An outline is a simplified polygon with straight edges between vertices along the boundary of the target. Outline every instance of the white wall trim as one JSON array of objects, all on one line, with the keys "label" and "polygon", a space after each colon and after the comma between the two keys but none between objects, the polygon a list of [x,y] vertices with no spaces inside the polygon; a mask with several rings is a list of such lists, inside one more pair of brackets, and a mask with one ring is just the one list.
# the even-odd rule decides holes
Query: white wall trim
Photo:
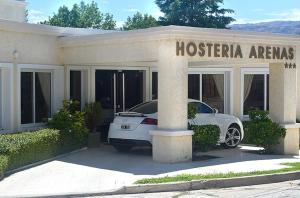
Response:
[{"label": "white wall trim", "polygon": [[18,66],[17,64],[18,68],[23,69],[32,69],[47,70],[47,69],[50,70],[64,70],[64,66],[62,65],[51,65],[35,64],[18,64]]},{"label": "white wall trim", "polygon": [[0,68],[12,68],[13,67],[13,63],[0,63]]},{"label": "white wall trim", "polygon": [[[17,66],[19,82],[20,82],[21,78],[21,72],[43,72],[50,73],[51,75],[51,115],[53,115],[56,109],[55,104],[56,97],[60,97],[56,95],[55,96],[56,91],[55,82],[54,83],[55,78],[55,74],[57,71],[60,72],[64,72],[64,66],[54,65],[50,65],[30,64],[18,64]],[[41,127],[44,123],[39,123],[21,124],[21,88],[20,83],[16,84],[17,88],[17,96],[18,105],[17,109],[19,113],[17,116],[18,116],[18,130],[34,129],[35,128]]]}]

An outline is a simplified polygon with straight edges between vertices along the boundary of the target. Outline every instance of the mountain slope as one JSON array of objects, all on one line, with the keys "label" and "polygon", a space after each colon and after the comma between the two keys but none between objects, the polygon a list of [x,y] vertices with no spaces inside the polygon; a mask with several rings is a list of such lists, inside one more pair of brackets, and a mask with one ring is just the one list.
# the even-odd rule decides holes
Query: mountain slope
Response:
[{"label": "mountain slope", "polygon": [[270,32],[275,33],[300,35],[300,21],[275,21],[273,22],[266,22],[250,24],[238,24],[230,25],[229,27],[234,30],[252,31],[261,32]]}]

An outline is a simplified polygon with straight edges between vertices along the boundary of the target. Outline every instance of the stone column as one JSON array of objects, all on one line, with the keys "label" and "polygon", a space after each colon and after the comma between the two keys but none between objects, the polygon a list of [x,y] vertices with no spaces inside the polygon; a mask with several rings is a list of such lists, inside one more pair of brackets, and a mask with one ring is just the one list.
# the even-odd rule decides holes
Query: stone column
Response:
[{"label": "stone column", "polygon": [[173,163],[192,160],[192,138],[193,132],[187,130],[188,118],[187,120],[188,86],[188,60],[184,57],[176,56],[176,42],[166,42],[161,44],[160,43],[158,54],[159,54],[158,63],[158,130],[150,132],[152,136],[153,152],[153,157],[154,161],[165,163]]},{"label": "stone column", "polygon": [[270,90],[270,115],[272,120],[280,124],[287,129],[286,137],[281,140],[280,144],[276,146],[275,151],[279,154],[286,154],[299,155],[299,128],[296,123],[296,117],[297,95],[297,75],[296,68],[290,67],[291,66],[286,67],[285,63],[275,63],[270,65],[270,80],[269,84]]}]

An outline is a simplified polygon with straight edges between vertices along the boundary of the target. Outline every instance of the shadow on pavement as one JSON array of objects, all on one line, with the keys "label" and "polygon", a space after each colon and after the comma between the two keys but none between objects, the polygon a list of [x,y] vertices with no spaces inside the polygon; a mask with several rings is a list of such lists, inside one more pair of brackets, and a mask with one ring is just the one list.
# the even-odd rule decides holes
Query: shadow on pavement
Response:
[{"label": "shadow on pavement", "polygon": [[[109,145],[104,145],[99,148],[91,149],[70,155],[70,156],[58,160],[67,163],[71,163],[95,168],[111,170],[129,173],[136,175],[155,175],[169,173],[177,171],[183,171],[189,169],[220,165],[230,164],[240,162],[245,162],[261,160],[292,159],[296,158],[292,156],[272,155],[264,155],[256,154],[256,150],[251,147],[241,147],[234,149],[220,149],[205,153],[198,153],[198,160],[192,162],[188,162],[173,164],[163,164],[152,161],[152,153],[151,148],[136,149],[128,153],[119,153]],[[200,157],[204,156],[202,160]]]}]

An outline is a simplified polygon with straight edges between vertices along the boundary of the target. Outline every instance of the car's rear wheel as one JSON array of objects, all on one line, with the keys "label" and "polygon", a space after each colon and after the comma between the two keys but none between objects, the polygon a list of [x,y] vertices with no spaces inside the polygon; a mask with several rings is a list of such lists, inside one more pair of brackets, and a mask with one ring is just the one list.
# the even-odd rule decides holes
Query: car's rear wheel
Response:
[{"label": "car's rear wheel", "polygon": [[113,146],[117,151],[122,152],[129,152],[132,148],[132,146],[126,145],[113,145]]},{"label": "car's rear wheel", "polygon": [[239,128],[240,127],[234,126],[230,126],[227,131],[226,134],[225,141],[222,145],[226,148],[235,148],[240,144],[241,140],[241,132]]}]

